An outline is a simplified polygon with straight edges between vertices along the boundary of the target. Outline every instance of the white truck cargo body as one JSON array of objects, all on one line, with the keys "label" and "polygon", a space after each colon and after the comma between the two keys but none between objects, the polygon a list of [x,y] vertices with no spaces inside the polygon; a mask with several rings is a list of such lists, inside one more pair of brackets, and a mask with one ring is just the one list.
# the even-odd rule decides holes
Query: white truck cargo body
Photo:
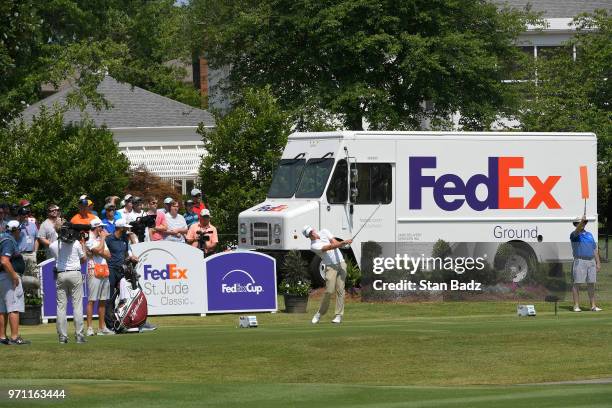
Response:
[{"label": "white truck cargo body", "polygon": [[[587,166],[589,197],[585,206],[590,229],[595,235],[597,222],[596,203],[596,136],[591,133],[446,132],[423,132],[346,131],[325,133],[295,133],[290,136],[266,200],[239,215],[239,247],[271,253],[296,249],[308,252],[310,242],[300,234],[304,225],[328,229],[342,239],[352,238],[374,211],[373,216],[356,238],[351,250],[359,263],[361,243],[368,241],[404,243],[433,243],[440,239],[450,242],[500,243],[505,242],[524,243],[532,248],[534,257],[541,261],[565,261],[572,257],[567,245],[557,251],[536,251],[537,243],[568,243],[572,219],[583,214],[585,201],[581,198],[580,166]],[[347,160],[352,170],[347,172]]]}]

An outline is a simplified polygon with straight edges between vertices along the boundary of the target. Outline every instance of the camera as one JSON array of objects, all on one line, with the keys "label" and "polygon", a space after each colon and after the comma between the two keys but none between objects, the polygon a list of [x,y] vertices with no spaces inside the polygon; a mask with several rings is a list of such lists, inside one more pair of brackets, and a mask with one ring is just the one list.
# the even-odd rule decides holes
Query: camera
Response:
[{"label": "camera", "polygon": [[151,228],[155,227],[156,214],[150,214],[143,216],[139,217],[134,221],[129,224],[132,226],[132,231],[138,238],[140,242],[143,242],[146,228]]},{"label": "camera", "polygon": [[205,251],[206,247],[206,241],[207,243],[210,239],[210,235],[209,237],[210,232],[204,231],[197,231],[196,234],[197,234],[198,248],[203,251]]},{"label": "camera", "polygon": [[65,243],[72,243],[76,241],[81,239],[86,240],[89,238],[89,232],[91,228],[89,224],[74,224],[69,222],[65,222],[60,228],[58,236],[59,240]]}]

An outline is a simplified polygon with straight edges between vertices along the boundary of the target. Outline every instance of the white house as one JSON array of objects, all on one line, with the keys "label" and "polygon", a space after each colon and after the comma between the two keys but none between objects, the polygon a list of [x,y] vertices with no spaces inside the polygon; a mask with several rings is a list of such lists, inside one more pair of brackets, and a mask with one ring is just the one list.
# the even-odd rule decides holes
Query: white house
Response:
[{"label": "white house", "polygon": [[[89,117],[98,127],[105,126],[112,131],[119,148],[128,158],[133,168],[143,165],[151,172],[172,183],[184,194],[195,185],[202,156],[205,152],[201,136],[195,132],[201,123],[204,128],[211,129],[215,126],[214,119],[210,113],[128,84],[119,82],[107,75],[96,90],[111,104],[110,109],[96,110],[89,105],[83,112],[76,108],[69,109],[64,116],[65,123],[78,122],[84,117]],[[39,111],[41,106],[51,107],[55,104],[65,105],[67,96],[74,88],[69,86],[29,107],[21,114],[25,121],[30,122]]]}]

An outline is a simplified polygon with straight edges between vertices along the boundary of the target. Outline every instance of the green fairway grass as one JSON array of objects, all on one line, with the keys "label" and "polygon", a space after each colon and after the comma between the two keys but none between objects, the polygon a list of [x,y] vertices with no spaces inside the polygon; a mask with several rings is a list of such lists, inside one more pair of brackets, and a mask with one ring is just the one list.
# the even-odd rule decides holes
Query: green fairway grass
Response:
[{"label": "green fairway grass", "polygon": [[[312,299],[307,314],[257,314],[260,328],[238,329],[238,315],[155,317],[149,319],[160,328],[150,333],[88,338],[88,344],[58,345],[54,324],[22,328],[23,337],[33,341],[31,346],[1,346],[0,406],[44,406],[58,401],[7,400],[7,389],[66,389],[67,396],[61,406],[88,407],[123,406],[161,407],[413,407],[608,407],[612,405],[612,303],[602,301],[603,312],[570,313],[568,300],[560,305],[559,315],[555,317],[553,303],[535,303],[538,315],[530,318],[516,317],[516,302],[455,302],[388,304],[347,303],[344,323],[331,325],[331,315],[325,316],[319,325],[311,325],[310,319],[318,304],[318,299]],[[579,384],[542,384],[585,380],[594,382]]]}]

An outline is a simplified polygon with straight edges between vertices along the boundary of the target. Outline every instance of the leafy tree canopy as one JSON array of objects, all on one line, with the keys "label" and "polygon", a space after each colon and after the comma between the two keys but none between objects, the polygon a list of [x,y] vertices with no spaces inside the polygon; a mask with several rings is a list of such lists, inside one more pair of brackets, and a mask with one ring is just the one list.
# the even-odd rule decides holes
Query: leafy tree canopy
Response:
[{"label": "leafy tree canopy", "polygon": [[61,111],[52,112],[43,108],[31,125],[20,123],[11,125],[7,128],[0,127],[0,150],[3,154],[3,158],[0,162],[0,191],[4,196],[1,201],[17,202],[20,198],[27,198],[32,202],[33,210],[40,215],[46,214],[44,209],[48,203],[56,203],[67,213],[75,212],[77,208],[77,200],[80,195],[87,193],[97,205],[103,203],[106,196],[118,194],[124,190],[128,182],[128,160],[118,149],[109,130],[95,128],[93,122],[85,121],[75,125],[64,125]]},{"label": "leafy tree canopy", "polygon": [[214,130],[208,131],[202,127],[198,131],[202,136],[207,154],[203,158],[200,173],[203,192],[208,196],[214,225],[218,228],[220,233],[229,234],[237,233],[238,213],[261,201],[265,198],[270,181],[290,132],[288,116],[279,106],[278,101],[271,94],[270,87],[262,89],[247,89],[232,111],[222,118],[218,114],[216,120],[217,125]]},{"label": "leafy tree canopy", "polygon": [[200,106],[200,98],[197,91],[179,82],[186,72],[182,69],[164,64],[168,60],[189,56],[189,52],[180,38],[184,18],[183,9],[175,5],[173,0],[51,0],[47,1],[25,0],[8,0],[0,2],[0,110],[1,126],[5,126],[28,104],[40,99],[41,84],[48,83],[58,85],[65,79],[74,80],[80,87],[71,102],[81,105],[87,100],[102,108],[103,102],[95,92],[96,86],[107,72],[117,79],[195,106]]},{"label": "leafy tree canopy", "polygon": [[[362,117],[374,129],[416,129],[424,117],[434,118],[434,123],[447,120],[450,114],[461,113],[461,123],[467,129],[486,129],[497,115],[512,116],[517,105],[516,88],[504,86],[501,80],[510,78],[511,63],[524,58],[513,42],[533,15],[509,9],[498,10],[496,4],[475,0],[407,0],[342,0],[320,1],[298,0],[267,0],[224,2],[209,0],[194,0],[190,6],[191,29],[197,41],[192,47],[205,51],[212,66],[231,65],[230,88],[236,92],[246,86],[260,87],[268,84],[283,107],[299,110],[329,112],[338,115],[344,127],[357,130],[362,128]],[[306,117],[298,126],[310,128]]]},{"label": "leafy tree canopy", "polygon": [[[610,220],[612,193],[612,40],[612,18],[604,10],[591,15],[582,15],[573,20],[578,33],[565,45],[562,51],[557,50],[552,54],[545,54],[537,60],[532,70],[533,74],[532,81],[527,82],[527,99],[519,117],[525,131],[594,132],[598,138],[598,211],[602,218]],[[573,59],[574,46],[576,51],[576,60]]]}]

